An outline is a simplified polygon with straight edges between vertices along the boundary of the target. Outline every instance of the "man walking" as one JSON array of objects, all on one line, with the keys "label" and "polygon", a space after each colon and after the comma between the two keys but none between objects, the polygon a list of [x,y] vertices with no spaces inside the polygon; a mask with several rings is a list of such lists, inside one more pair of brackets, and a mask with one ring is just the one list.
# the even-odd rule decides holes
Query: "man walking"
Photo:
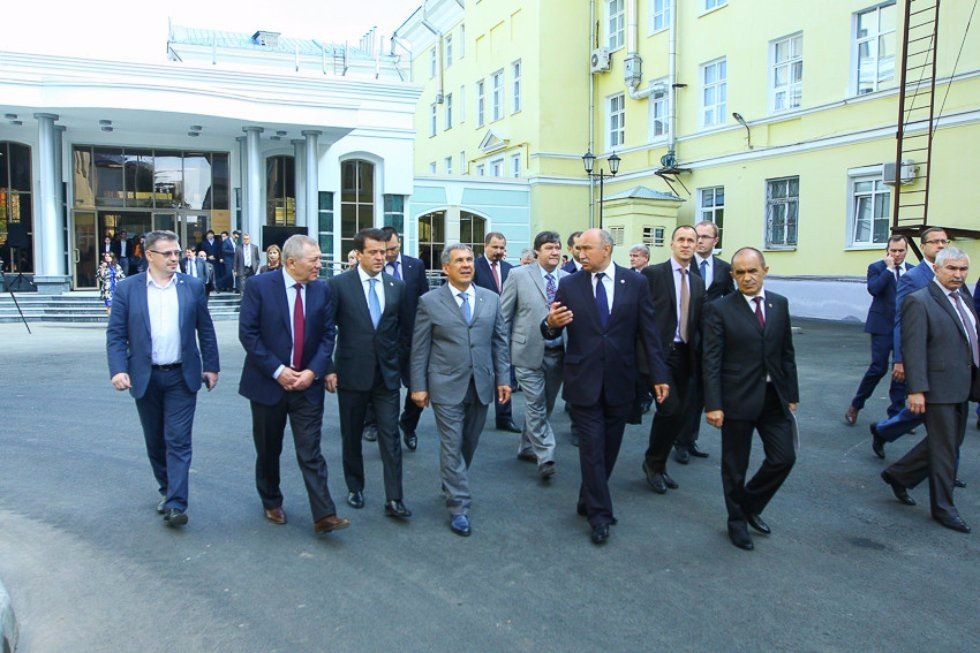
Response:
[{"label": "man walking", "polygon": [[255,244],[251,243],[250,235],[246,233],[242,235],[242,242],[236,249],[234,264],[234,272],[237,283],[241,292],[244,292],[245,287],[249,279],[257,273],[259,266],[259,253],[258,248]]},{"label": "man walking", "polygon": [[144,240],[148,262],[148,271],[128,277],[117,285],[106,334],[108,363],[112,385],[118,390],[128,390],[135,399],[150,462],[162,499],[157,507],[167,526],[178,527],[187,523],[189,472],[192,455],[192,428],[196,405],[196,394],[203,382],[210,391],[216,386],[220,370],[217,342],[202,283],[177,271],[181,251],[176,233],[168,231],[153,231]]}]

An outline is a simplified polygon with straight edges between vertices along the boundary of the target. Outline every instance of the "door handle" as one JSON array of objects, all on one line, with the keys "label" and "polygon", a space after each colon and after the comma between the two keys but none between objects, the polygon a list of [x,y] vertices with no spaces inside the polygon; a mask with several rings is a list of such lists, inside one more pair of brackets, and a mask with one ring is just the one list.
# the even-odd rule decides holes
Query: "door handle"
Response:
[{"label": "door handle", "polygon": [[78,264],[80,260],[80,254],[79,249],[75,248],[73,248],[73,263]]}]

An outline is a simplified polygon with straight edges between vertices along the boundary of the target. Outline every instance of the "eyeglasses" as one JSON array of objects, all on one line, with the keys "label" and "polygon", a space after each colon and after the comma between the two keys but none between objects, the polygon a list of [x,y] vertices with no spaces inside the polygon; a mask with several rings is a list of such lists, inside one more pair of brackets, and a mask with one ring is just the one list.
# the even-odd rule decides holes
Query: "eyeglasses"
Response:
[{"label": "eyeglasses", "polygon": [[923,244],[941,245],[943,246],[948,245],[950,241],[946,239],[936,239],[932,240],[928,240]]},{"label": "eyeglasses", "polygon": [[156,253],[166,258],[179,258],[180,254],[182,253],[181,250],[177,250],[163,251],[149,249],[145,251]]}]

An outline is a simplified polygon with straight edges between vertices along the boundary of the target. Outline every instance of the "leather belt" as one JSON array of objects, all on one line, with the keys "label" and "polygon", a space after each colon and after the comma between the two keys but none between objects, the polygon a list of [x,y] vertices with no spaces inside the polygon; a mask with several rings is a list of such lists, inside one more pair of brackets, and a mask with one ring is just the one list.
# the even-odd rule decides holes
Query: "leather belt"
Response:
[{"label": "leather belt", "polygon": [[177,363],[166,364],[160,365],[154,364],[150,367],[155,370],[165,370],[163,371],[178,369],[182,367],[182,362],[175,362]]}]

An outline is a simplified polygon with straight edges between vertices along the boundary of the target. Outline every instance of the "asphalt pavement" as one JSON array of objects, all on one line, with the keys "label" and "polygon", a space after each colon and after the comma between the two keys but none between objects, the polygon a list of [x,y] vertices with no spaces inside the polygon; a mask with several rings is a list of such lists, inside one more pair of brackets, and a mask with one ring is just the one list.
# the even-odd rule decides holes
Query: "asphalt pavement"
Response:
[{"label": "asphalt pavement", "polygon": [[[736,550],[727,539],[720,479],[718,430],[703,426],[701,444],[711,458],[668,467],[681,488],[662,496],[650,492],[640,468],[650,422],[630,427],[610,486],[619,522],[605,547],[591,545],[587,523],[574,512],[579,477],[577,451],[568,443],[568,416],[556,409],[558,474],[548,485],[538,480],[534,465],[516,461],[517,435],[493,430],[492,410],[471,470],[473,536],[463,539],[451,533],[439,490],[437,438],[430,409],[423,414],[417,452],[405,452],[405,502],[416,514],[407,524],[384,517],[380,459],[375,444],[365,443],[367,505],[361,511],[346,507],[335,397],[328,395],[323,445],[340,514],[353,519],[349,529],[317,538],[290,442],[281,456],[288,526],[265,522],[253,479],[254,460],[248,403],[236,393],[243,357],[234,322],[217,322],[223,369],[217,389],[198,395],[188,526],[180,530],[166,529],[154,509],[158,500],[132,399],[109,386],[102,327],[34,324],[31,336],[18,324],[0,324],[0,379],[0,575],[18,616],[21,651],[888,651],[975,651],[980,640],[980,531],[967,536],[944,529],[929,518],[927,486],[911,491],[919,506],[901,506],[878,476],[884,464],[872,455],[867,423],[884,414],[888,392],[884,382],[852,428],[840,420],[868,360],[868,340],[859,325],[805,321],[795,339],[801,383],[801,448],[797,466],[764,515],[774,534],[755,537],[755,551]],[[964,520],[980,529],[980,436],[971,418],[958,473],[969,485],[955,495]],[[925,434],[921,431],[887,446],[892,461]],[[523,418],[523,397],[515,394],[515,419]],[[757,441],[750,469],[762,461]]]}]

